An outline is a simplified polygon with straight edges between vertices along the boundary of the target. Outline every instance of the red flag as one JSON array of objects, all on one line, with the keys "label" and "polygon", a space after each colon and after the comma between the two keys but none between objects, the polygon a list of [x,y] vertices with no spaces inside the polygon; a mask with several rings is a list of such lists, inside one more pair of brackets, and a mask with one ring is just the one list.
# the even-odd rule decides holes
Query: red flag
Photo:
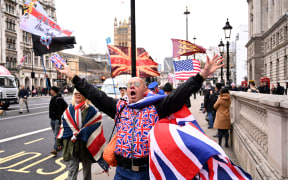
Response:
[{"label": "red flag", "polygon": [[171,39],[173,44],[173,57],[186,56],[192,55],[198,53],[206,53],[206,49],[202,47],[185,40],[173,39]]},{"label": "red flag", "polygon": [[[111,62],[111,73],[112,77],[123,74],[131,74],[131,48],[119,46],[114,46],[108,45]],[[158,63],[154,62],[150,55],[146,52],[144,48],[137,48],[136,55],[136,73],[137,77],[141,77],[141,78],[158,76],[160,75],[157,69],[158,67]]]}]

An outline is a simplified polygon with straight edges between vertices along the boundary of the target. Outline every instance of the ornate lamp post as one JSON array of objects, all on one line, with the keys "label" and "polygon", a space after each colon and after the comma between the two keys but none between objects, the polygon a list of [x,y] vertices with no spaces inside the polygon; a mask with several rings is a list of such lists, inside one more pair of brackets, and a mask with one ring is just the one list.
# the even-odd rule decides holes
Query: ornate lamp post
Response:
[{"label": "ornate lamp post", "polygon": [[228,19],[227,17],[227,21],[224,27],[223,28],[225,36],[226,41],[226,45],[227,51],[226,50],[227,56],[227,66],[226,77],[227,83],[226,81],[226,85],[229,89],[231,87],[230,80],[230,73],[229,68],[230,70],[229,59],[229,44],[230,46],[229,39],[230,41],[232,27],[229,23]]},{"label": "ornate lamp post", "polygon": [[[224,46],[225,46],[221,38],[219,45],[218,45],[221,57],[222,55],[223,57],[224,51]],[[224,85],[223,72],[223,67],[221,67],[221,81],[222,85]],[[220,63],[223,64],[223,62]]]},{"label": "ornate lamp post", "polygon": [[[186,11],[184,13],[186,16],[186,41],[188,41],[188,16],[190,13],[188,10],[188,6],[186,6]],[[188,55],[187,58],[188,60]]]}]

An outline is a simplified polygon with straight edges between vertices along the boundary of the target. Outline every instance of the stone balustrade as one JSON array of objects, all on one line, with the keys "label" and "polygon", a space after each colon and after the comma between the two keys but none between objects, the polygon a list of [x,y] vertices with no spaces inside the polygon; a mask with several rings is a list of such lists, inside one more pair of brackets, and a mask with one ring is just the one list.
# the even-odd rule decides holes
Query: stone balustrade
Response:
[{"label": "stone balustrade", "polygon": [[231,107],[230,112],[232,124],[232,145],[241,167],[251,174],[254,180],[265,179],[269,180],[276,179],[288,179],[288,96],[274,95],[231,91]]}]

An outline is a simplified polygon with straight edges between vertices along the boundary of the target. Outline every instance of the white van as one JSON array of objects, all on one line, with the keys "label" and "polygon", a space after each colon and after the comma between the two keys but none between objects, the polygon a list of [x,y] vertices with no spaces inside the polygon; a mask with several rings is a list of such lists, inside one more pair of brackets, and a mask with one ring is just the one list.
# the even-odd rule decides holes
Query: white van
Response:
[{"label": "white van", "polygon": [[[116,79],[114,79],[114,86],[113,84],[112,78],[107,78],[104,82],[102,86],[101,90],[106,93],[109,97],[115,98],[115,93],[116,93],[117,98],[118,100],[121,96],[119,89],[119,87]],[[114,93],[114,88],[115,86],[115,91]]]},{"label": "white van", "polygon": [[15,77],[11,75],[0,75],[0,105],[3,109],[7,109],[8,108],[10,104],[17,104],[19,103],[18,96],[18,89],[16,83]]}]

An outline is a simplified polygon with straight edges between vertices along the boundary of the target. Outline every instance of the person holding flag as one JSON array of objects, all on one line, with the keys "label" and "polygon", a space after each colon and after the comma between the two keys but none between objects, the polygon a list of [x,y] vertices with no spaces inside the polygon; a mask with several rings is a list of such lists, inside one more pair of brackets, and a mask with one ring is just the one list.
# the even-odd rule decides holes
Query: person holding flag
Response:
[{"label": "person holding flag", "polygon": [[[88,99],[101,111],[105,113],[112,118],[116,118],[116,114],[120,113],[120,120],[116,122],[117,132],[117,138],[115,150],[117,164],[116,173],[114,178],[115,180],[122,179],[155,179],[151,173],[149,177],[149,152],[148,134],[153,127],[160,119],[165,118],[178,111],[184,106],[186,99],[190,97],[193,92],[197,92],[201,87],[204,80],[212,73],[223,66],[221,63],[224,59],[220,56],[216,55],[211,60],[207,55],[207,61],[203,70],[195,76],[190,78],[176,89],[168,95],[156,95],[144,97],[147,93],[148,89],[143,80],[138,77],[134,77],[129,80],[127,84],[127,93],[129,101],[128,105],[123,101],[108,97],[105,93],[99,90],[85,80],[74,74],[67,65],[63,64],[63,69],[59,69],[59,72],[71,79],[76,89]],[[186,172],[191,171],[190,167],[186,167]],[[200,170],[194,169],[194,174],[199,172]]]}]

